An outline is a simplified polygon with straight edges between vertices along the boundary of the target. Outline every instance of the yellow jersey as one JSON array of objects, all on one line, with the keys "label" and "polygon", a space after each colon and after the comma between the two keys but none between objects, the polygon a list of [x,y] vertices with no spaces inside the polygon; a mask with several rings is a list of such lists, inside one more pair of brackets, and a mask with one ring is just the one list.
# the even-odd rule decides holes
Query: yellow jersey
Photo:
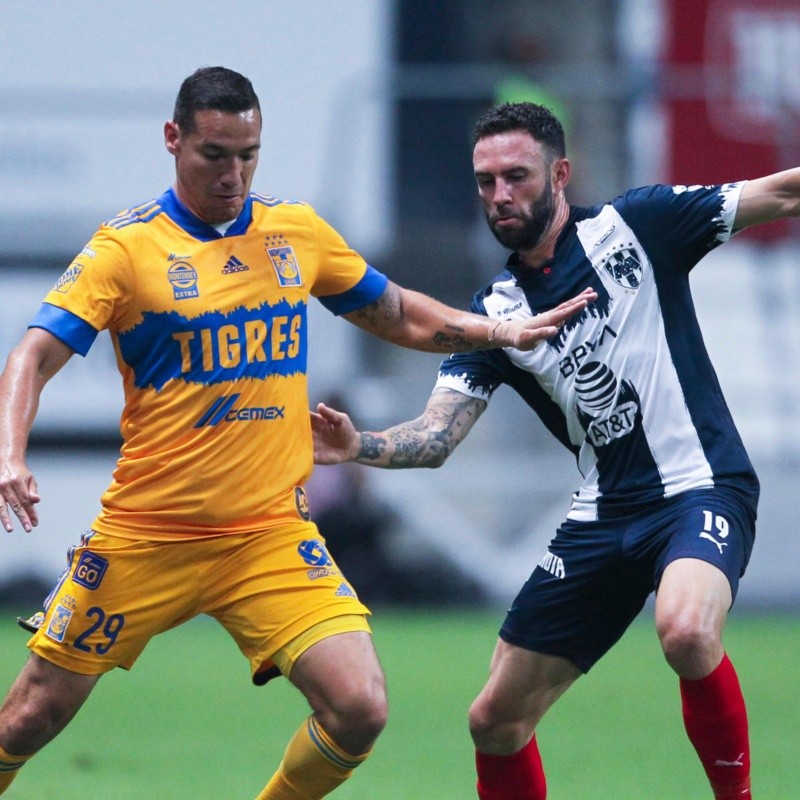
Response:
[{"label": "yellow jersey", "polygon": [[307,391],[308,303],[312,294],[335,314],[347,313],[375,301],[385,289],[387,278],[367,264],[309,205],[250,193],[241,214],[224,234],[193,216],[171,188],[159,198],[126,211],[103,224],[49,292],[31,325],[48,331],[84,356],[100,330],[109,329],[123,382],[125,402],[121,418],[122,452],[93,528],[109,535],[159,541],[262,530],[282,521],[308,517],[302,488],[313,466]]}]

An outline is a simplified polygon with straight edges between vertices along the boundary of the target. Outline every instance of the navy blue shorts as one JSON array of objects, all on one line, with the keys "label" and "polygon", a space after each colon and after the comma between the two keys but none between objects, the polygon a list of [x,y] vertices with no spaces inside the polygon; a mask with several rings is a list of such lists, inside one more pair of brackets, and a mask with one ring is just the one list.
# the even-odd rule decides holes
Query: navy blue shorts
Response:
[{"label": "navy blue shorts", "polygon": [[501,639],[523,648],[568,659],[586,673],[622,636],[644,605],[648,596],[656,589],[667,565],[680,558],[700,559],[716,566],[728,577],[734,599],[750,556],[755,536],[755,510],[747,498],[731,490],[718,488],[686,492],[635,513],[591,522],[564,521],[546,553],[516,597],[500,631]]}]

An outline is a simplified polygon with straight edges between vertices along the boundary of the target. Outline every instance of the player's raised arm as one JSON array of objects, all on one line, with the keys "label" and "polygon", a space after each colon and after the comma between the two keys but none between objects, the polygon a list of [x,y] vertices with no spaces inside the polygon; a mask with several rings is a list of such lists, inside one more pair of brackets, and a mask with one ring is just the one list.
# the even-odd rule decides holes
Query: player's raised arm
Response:
[{"label": "player's raised arm", "polygon": [[749,181],[743,187],[733,227],[738,230],[753,225],[767,222],[786,217],[800,216],[800,168],[794,168]]},{"label": "player's raised arm", "polygon": [[596,298],[596,291],[589,289],[545,313],[523,320],[500,321],[454,309],[427,296],[389,282],[385,291],[374,303],[342,316],[357,326],[392,343],[422,351],[448,353],[508,347],[531,350],[542,341],[554,336],[562,324]]},{"label": "player's raised arm", "polygon": [[409,468],[424,467],[433,468],[441,466],[460,442],[464,439],[486,407],[486,401],[474,398],[449,389],[437,389],[431,394],[424,411],[418,418],[395,425],[382,432],[358,432],[347,414],[335,410],[321,403],[311,415],[315,464],[333,464],[352,461],[367,465],[385,468]]},{"label": "player's raised arm", "polygon": [[36,482],[27,465],[25,456],[29,433],[37,412],[42,389],[49,379],[59,371],[74,352],[58,339],[42,329],[32,327],[9,356],[4,372],[0,376],[0,523],[7,532],[14,530],[10,510],[16,515],[26,533],[39,523],[35,505],[40,499]]}]

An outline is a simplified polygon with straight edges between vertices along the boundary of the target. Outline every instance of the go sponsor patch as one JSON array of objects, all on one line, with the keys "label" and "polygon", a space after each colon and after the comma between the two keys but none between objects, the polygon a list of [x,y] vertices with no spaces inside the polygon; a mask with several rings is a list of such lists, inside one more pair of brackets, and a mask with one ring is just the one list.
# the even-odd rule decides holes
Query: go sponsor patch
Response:
[{"label": "go sponsor patch", "polygon": [[97,589],[101,583],[108,566],[108,561],[95,553],[86,550],[81,556],[75,568],[73,575],[73,581],[78,584],[88,589],[93,590]]}]

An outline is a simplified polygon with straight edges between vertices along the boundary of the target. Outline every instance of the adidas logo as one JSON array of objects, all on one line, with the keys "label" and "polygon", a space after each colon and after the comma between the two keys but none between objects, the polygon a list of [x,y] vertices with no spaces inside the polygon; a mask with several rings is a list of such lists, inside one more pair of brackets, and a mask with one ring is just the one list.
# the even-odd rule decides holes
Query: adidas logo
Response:
[{"label": "adidas logo", "polygon": [[234,256],[231,256],[226,263],[222,271],[222,274],[229,274],[247,271],[249,271],[249,267]]}]

